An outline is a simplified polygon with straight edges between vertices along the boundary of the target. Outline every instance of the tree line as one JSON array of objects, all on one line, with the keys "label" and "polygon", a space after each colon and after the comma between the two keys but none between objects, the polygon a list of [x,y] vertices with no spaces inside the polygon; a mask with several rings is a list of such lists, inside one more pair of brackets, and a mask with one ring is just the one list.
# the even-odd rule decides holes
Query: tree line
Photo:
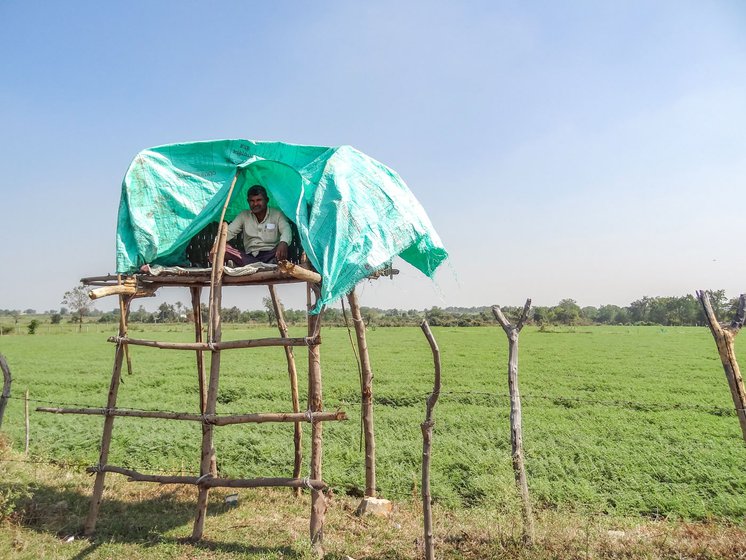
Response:
[{"label": "tree line", "polygon": [[[706,323],[699,301],[692,295],[678,296],[642,297],[626,306],[608,305],[581,307],[574,299],[564,299],[554,306],[536,306],[531,309],[529,320],[534,325],[633,325],[700,326]],[[494,321],[490,306],[474,307],[436,307],[424,310],[383,309],[372,307],[361,307],[362,316],[368,326],[416,326],[426,318],[431,326],[457,326],[461,327],[493,325]],[[69,307],[48,311],[51,323],[60,323],[65,317],[68,322],[81,323],[83,317],[103,323],[116,323],[119,319],[118,309],[106,312],[93,309],[87,297],[73,298],[68,291],[65,300]],[[192,309],[180,302],[173,304],[163,302],[155,311],[148,311],[142,305],[130,312],[129,321],[135,323],[166,323],[193,322]],[[235,306],[222,309],[222,320],[226,323],[234,323],[276,325],[276,320],[271,300],[264,297],[262,309],[242,310]],[[720,319],[724,320],[735,315],[739,298],[728,298],[724,290],[709,290],[712,307]],[[328,308],[324,314],[324,324],[335,326],[350,324],[349,311],[345,314],[338,308]],[[289,325],[301,325],[306,323],[306,310],[283,309],[283,316]],[[523,307],[501,306],[507,316],[518,317]],[[0,309],[0,315],[9,315],[17,319],[22,313],[18,310]],[[201,310],[203,322],[207,321],[208,307],[204,303]]]}]

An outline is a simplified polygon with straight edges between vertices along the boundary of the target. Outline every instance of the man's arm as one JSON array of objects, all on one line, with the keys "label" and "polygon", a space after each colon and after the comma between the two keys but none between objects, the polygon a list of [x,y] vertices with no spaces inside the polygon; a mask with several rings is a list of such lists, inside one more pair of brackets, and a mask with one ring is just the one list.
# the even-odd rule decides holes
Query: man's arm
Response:
[{"label": "man's arm", "polygon": [[279,215],[278,218],[278,226],[280,234],[280,241],[276,248],[275,257],[278,262],[282,260],[287,260],[288,256],[288,249],[289,245],[292,241],[292,229],[289,222],[282,212],[278,210]]}]

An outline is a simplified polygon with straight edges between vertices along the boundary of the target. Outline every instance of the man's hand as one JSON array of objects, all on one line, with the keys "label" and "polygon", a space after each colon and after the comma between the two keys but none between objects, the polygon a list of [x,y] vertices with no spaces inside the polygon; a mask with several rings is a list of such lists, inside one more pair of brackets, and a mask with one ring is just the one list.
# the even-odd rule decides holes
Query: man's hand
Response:
[{"label": "man's hand", "polygon": [[288,254],[288,244],[282,240],[276,247],[275,257],[278,262],[283,260],[287,260]]}]

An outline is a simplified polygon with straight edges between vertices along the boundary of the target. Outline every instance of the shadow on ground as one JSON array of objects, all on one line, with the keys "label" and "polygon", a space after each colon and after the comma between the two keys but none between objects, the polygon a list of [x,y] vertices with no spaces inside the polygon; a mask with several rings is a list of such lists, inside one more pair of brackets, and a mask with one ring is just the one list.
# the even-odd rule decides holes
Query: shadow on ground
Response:
[{"label": "shadow on ground", "polygon": [[[187,527],[190,534],[196,511],[196,499],[179,488],[161,487],[159,494],[154,497],[124,501],[117,499],[107,499],[105,493],[99,514],[95,534],[87,539],[89,544],[74,556],[72,560],[81,560],[90,556],[103,544],[137,544],[145,548],[171,544],[199,550],[210,550],[241,555],[269,555],[292,559],[300,557],[298,552],[287,546],[269,547],[252,546],[248,543],[210,541],[205,539],[193,543],[189,539],[164,536],[170,531]],[[16,483],[0,482],[0,504],[16,523],[31,530],[52,535],[62,540],[72,537],[78,539],[82,537],[82,528],[88,511],[90,495],[82,493],[77,489],[64,489],[42,484],[28,486]],[[206,524],[227,511],[229,507],[210,503]]]}]

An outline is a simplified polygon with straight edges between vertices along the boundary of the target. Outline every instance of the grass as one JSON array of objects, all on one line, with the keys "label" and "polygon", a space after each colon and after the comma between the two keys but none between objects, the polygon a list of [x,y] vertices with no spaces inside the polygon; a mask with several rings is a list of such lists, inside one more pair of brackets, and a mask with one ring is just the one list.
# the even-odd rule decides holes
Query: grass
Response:
[{"label": "grass", "polygon": [[[746,511],[746,450],[710,332],[703,328],[641,327],[580,327],[542,332],[527,327],[521,335],[520,378],[524,412],[524,440],[530,489],[539,519],[537,527],[547,538],[567,547],[567,556],[582,555],[583,538],[588,538],[589,555],[602,554],[608,528],[623,527],[625,538],[610,541],[609,550],[624,557],[632,548],[653,557],[691,545],[685,534],[701,532],[704,540],[727,537],[743,544],[742,521]],[[520,531],[510,460],[505,335],[496,328],[433,328],[443,356],[443,393],[435,411],[432,487],[441,526],[442,545],[456,557],[510,556],[511,536]],[[400,551],[390,558],[416,557],[417,525],[422,423],[426,396],[432,388],[432,357],[422,333],[416,328],[376,328],[367,333],[375,379],[377,457],[380,494],[396,501],[406,528],[376,527],[377,537]],[[29,388],[31,400],[104,406],[115,348],[100,333],[0,337],[0,350],[7,358],[14,375],[14,396]],[[347,512],[364,485],[363,455],[360,450],[359,384],[356,364],[345,328],[323,330],[322,360],[325,408],[347,410],[351,421],[324,425],[324,478],[333,486],[339,507],[332,506],[328,536],[361,522]],[[110,474],[106,482],[125,493],[113,504],[107,487],[101,524],[121,509],[122,530],[106,525],[103,533],[124,547],[127,533],[140,545],[153,537],[160,547],[175,547],[174,557],[199,557],[205,548],[180,549],[176,540],[189,534],[194,506],[194,492],[120,483]],[[145,471],[198,472],[200,426],[186,422],[121,418],[116,421],[110,463]],[[148,409],[195,410],[198,396],[193,354],[132,347],[134,374],[125,375],[118,406]],[[286,367],[281,349],[258,349],[224,352],[219,413],[289,411]],[[220,473],[227,476],[286,476],[292,469],[292,425],[218,427],[216,441]],[[78,477],[82,466],[97,463],[101,417],[61,416],[32,412],[31,459],[69,465],[65,472]],[[286,506],[286,493],[243,492],[240,499],[252,513],[277,511],[299,521],[295,529],[278,520],[278,533],[265,540],[289,543],[287,548],[237,552],[253,558],[300,557],[307,527],[307,506]],[[54,533],[72,532],[86,510],[91,480],[82,480],[68,501],[72,520]],[[22,401],[11,399],[2,428],[17,451],[23,439]],[[232,538],[220,521],[208,519],[206,527],[215,548],[203,557],[229,557]],[[136,332],[137,337],[189,341],[189,331],[160,325],[157,332]],[[275,329],[227,330],[225,338],[275,336]],[[645,543],[632,546],[629,526],[643,524],[645,536]],[[162,510],[185,509],[162,528]],[[305,360],[297,349],[302,392]],[[359,550],[336,539],[338,550]],[[16,528],[23,534],[33,523],[25,522]],[[372,552],[380,545],[362,538]],[[64,492],[50,482],[50,493]],[[665,543],[653,546],[657,533]],[[355,529],[367,536],[369,527]]]}]

